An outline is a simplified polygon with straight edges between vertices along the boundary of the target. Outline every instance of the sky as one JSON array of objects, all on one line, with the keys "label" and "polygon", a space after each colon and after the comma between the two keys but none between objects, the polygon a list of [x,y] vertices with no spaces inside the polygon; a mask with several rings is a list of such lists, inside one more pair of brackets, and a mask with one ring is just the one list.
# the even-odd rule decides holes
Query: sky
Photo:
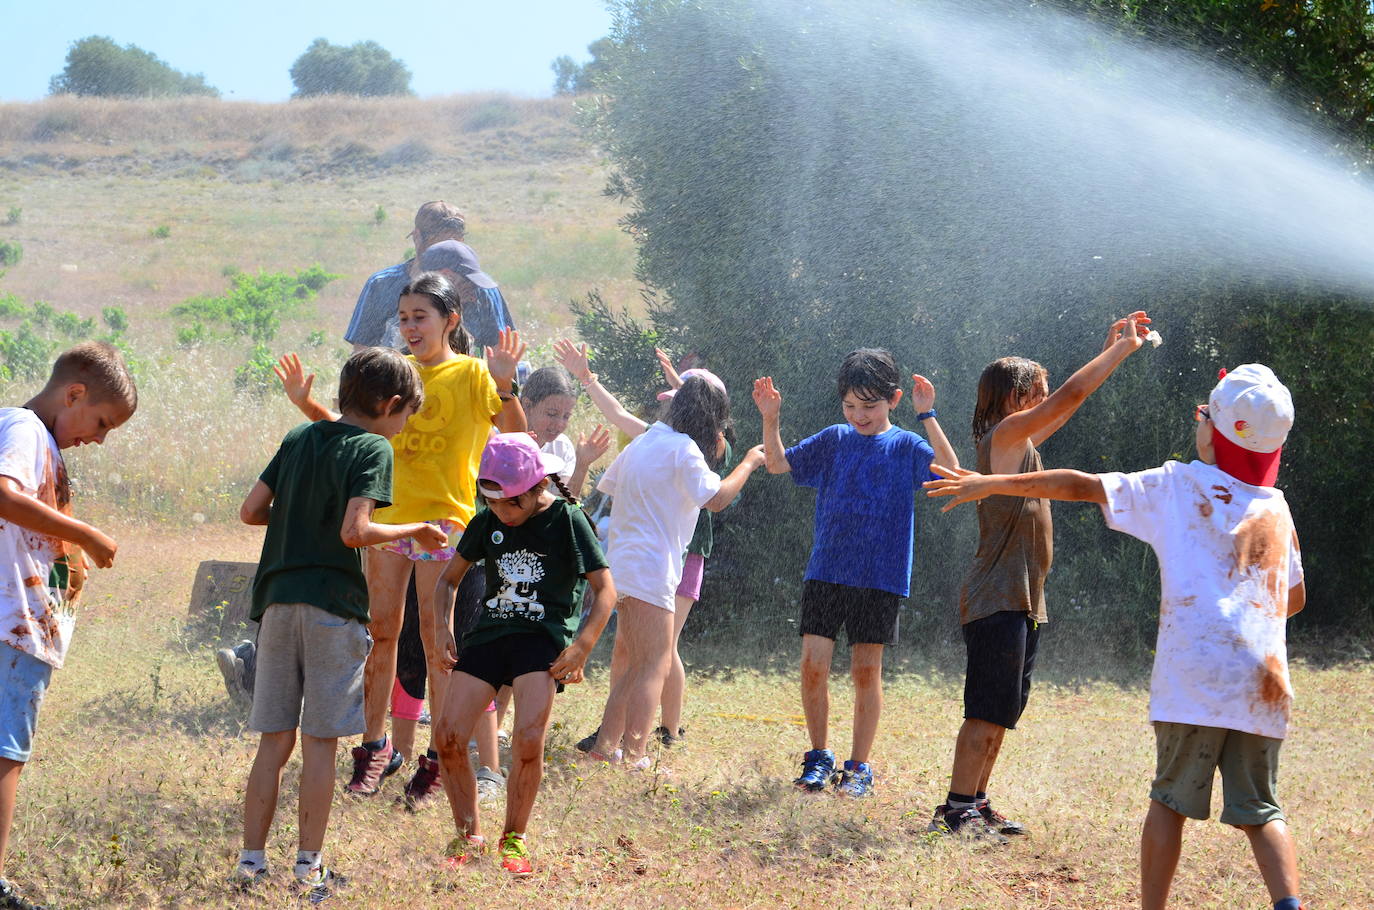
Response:
[{"label": "sky", "polygon": [[497,90],[523,96],[549,96],[552,90],[551,60],[564,54],[584,63],[587,44],[608,33],[612,21],[604,0],[464,0],[414,5],[346,0],[183,0],[179,3],[148,0],[64,0],[59,4],[17,0],[0,0],[0,101],[31,101],[46,96],[50,78],[62,71],[70,44],[89,35],[108,36],[120,45],[135,44],[182,72],[200,73],[229,100],[285,101],[293,90],[288,69],[317,36],[342,46],[369,39],[378,42],[412,71],[411,89],[422,96]]}]

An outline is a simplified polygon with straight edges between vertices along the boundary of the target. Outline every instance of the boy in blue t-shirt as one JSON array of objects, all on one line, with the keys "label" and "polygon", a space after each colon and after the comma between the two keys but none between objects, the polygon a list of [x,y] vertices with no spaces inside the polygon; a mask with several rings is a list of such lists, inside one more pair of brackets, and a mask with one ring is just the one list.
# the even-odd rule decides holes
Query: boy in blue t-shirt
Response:
[{"label": "boy in blue t-shirt", "polygon": [[935,478],[928,468],[934,459],[958,461],[936,419],[934,386],[923,376],[913,375],[913,405],[932,442],[892,424],[889,417],[903,396],[892,354],[876,348],[851,351],[839,369],[838,392],[846,422],[825,429],[784,451],[778,426],[782,397],[769,376],[755,380],[754,399],[762,415],[766,465],[771,474],[790,472],[796,484],[817,488],[813,550],[804,578],[800,632],[802,636],[801,680],[803,705],[810,742],[796,786],[805,791],[822,791],[836,778],[835,755],[827,746],[829,705],[828,678],[837,632],[843,627],[851,647],[851,674],[855,688],[852,750],[837,784],[838,793],[858,797],[873,793],[873,775],[868,763],[882,704],[881,671],[883,646],[897,640],[899,600],[909,595],[914,525],[914,500],[923,482]]}]

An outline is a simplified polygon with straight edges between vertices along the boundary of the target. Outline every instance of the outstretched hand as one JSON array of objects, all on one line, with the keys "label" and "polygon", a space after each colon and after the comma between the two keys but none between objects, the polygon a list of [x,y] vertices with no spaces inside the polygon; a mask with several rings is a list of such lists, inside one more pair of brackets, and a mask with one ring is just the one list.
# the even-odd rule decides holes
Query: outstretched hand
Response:
[{"label": "outstretched hand", "polygon": [[303,409],[310,396],[315,374],[305,374],[303,365],[296,353],[289,353],[281,356],[272,371],[282,383],[283,389],[289,400],[299,409]]},{"label": "outstretched hand", "polygon": [[912,396],[912,404],[917,414],[929,411],[934,407],[936,395],[934,387],[930,380],[919,374],[912,374],[913,387]]},{"label": "outstretched hand", "polygon": [[609,429],[598,423],[589,434],[580,435],[575,445],[576,459],[578,463],[588,466],[594,463],[609,450],[612,438]]},{"label": "outstretched hand", "polygon": [[1103,350],[1107,350],[1124,338],[1130,342],[1132,351],[1137,350],[1143,343],[1145,333],[1141,328],[1150,324],[1151,320],[1144,311],[1136,311],[1113,322],[1109,330]]},{"label": "outstretched hand", "polygon": [[986,489],[987,477],[974,471],[960,468],[950,468],[932,463],[930,470],[944,479],[929,481],[923,484],[927,497],[953,497],[952,501],[942,507],[941,512],[947,512],[960,504],[983,499],[992,492]]},{"label": "outstretched hand", "polygon": [[666,381],[670,388],[677,389],[682,386],[683,381],[675,368],[671,358],[663,349],[655,347],[655,355]]},{"label": "outstretched hand", "polygon": [[527,350],[527,344],[521,340],[518,332],[513,329],[501,329],[498,344],[495,348],[488,346],[484,349],[489,371],[493,379],[511,381],[516,378],[518,365]]},{"label": "outstretched hand", "polygon": [[775,388],[772,377],[762,377],[755,380],[753,390],[753,398],[760,413],[765,419],[775,418],[779,417],[782,400],[781,392]]},{"label": "outstretched hand", "polygon": [[591,375],[588,347],[586,343],[575,344],[567,339],[558,339],[553,346],[554,356],[558,363],[576,378],[584,384],[588,382]]}]

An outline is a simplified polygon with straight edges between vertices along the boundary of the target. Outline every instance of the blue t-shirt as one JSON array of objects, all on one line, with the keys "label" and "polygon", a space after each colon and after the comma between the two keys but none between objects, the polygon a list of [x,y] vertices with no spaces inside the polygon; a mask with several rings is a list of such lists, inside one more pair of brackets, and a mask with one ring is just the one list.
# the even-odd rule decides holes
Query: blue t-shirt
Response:
[{"label": "blue t-shirt", "polygon": [[894,426],[879,435],[865,436],[846,423],[826,428],[785,451],[795,484],[817,488],[813,549],[804,579],[889,591],[905,598],[909,592],[914,530],[914,498],[925,481],[937,479],[929,468],[935,456],[932,448],[921,436]]}]

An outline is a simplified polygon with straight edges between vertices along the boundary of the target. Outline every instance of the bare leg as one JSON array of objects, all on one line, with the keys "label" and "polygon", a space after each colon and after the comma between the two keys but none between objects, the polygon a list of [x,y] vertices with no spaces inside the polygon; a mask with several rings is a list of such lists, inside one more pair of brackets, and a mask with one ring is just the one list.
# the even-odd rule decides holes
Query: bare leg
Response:
[{"label": "bare leg", "polygon": [[[1000,749],[1004,740],[1006,729],[999,726],[997,733],[989,747],[989,751],[985,760],[983,772],[980,779],[977,792],[988,792],[990,778],[1000,753]],[[956,791],[960,792],[975,792],[973,791]]]},{"label": "bare leg", "polygon": [[[631,763],[644,755],[648,733],[661,698],[663,682],[669,666],[672,635],[672,614],[661,608],[632,597],[625,597],[620,601],[617,637],[617,644],[624,643],[626,660],[623,677],[612,689],[604,713],[597,751],[608,755],[623,738],[625,760]],[[623,717],[623,727],[616,729],[613,725],[617,717]]]},{"label": "bare leg", "polygon": [[366,566],[371,622],[368,629],[375,643],[366,661],[364,683],[365,741],[377,741],[385,736],[389,703],[396,675],[397,643],[403,622],[406,591],[412,564],[408,558],[387,551],[371,550],[367,555]]},{"label": "bare leg", "polygon": [[474,734],[477,744],[479,763],[494,770],[500,770],[500,761],[497,716],[497,712],[484,710],[477,720],[474,729]]},{"label": "bare leg", "polygon": [[5,859],[7,855],[9,837],[17,799],[18,782],[25,764],[9,759],[0,759],[0,877],[3,877]]},{"label": "bare leg", "polygon": [[851,647],[851,676],[855,689],[855,701],[852,746],[850,758],[858,762],[868,762],[875,738],[882,707],[882,644],[856,644]]},{"label": "bare leg", "polygon": [[696,601],[678,594],[675,598],[675,606],[671,660],[669,671],[664,683],[661,704],[661,722],[671,735],[676,736],[681,727],[686,681],[685,667],[679,651],[680,634]]},{"label": "bare leg", "polygon": [[495,694],[495,688],[476,678],[458,670],[452,673],[451,688],[453,697],[446,703],[444,714],[433,714],[433,744],[440,757],[440,763],[443,770],[440,779],[448,799],[458,834],[480,834],[475,775],[467,758],[467,745],[479,717]]},{"label": "bare leg", "polygon": [[417,721],[409,718],[400,718],[393,715],[391,718],[392,744],[396,751],[400,753],[407,762],[414,759],[414,747],[417,725]]},{"label": "bare leg", "polygon": [[[442,662],[442,655],[433,653],[434,645],[435,618],[433,612],[435,586],[447,563],[443,561],[415,561],[416,585],[419,606],[420,630],[426,656],[428,695],[432,721],[444,712],[443,703],[447,686],[452,677]],[[431,741],[434,736],[434,727],[431,725]]]},{"label": "bare leg", "polygon": [[1141,841],[1141,890],[1142,910],[1162,910],[1166,905],[1173,878],[1181,855],[1182,835],[1185,817],[1152,799],[1144,824]]},{"label": "bare leg", "polygon": [[513,689],[509,686],[502,686],[499,690],[496,697],[497,711],[497,725],[498,729],[503,728],[511,700]]},{"label": "bare leg", "polygon": [[1297,866],[1295,845],[1284,821],[1276,820],[1262,825],[1241,827],[1248,837],[1261,874],[1270,895],[1271,902],[1276,902],[1285,898],[1299,896],[1299,878]]},{"label": "bare leg", "polygon": [[997,754],[1006,729],[1002,726],[978,719],[966,718],[961,727],[957,741],[950,789],[954,792],[971,795],[977,793],[981,782],[988,780],[991,772],[989,756]]},{"label": "bare leg", "polygon": [[[608,695],[599,731],[604,731],[608,725],[617,731],[614,741],[604,737],[598,731],[598,743],[596,749],[609,757],[615,749],[620,747],[625,725],[625,702],[623,698],[615,699]],[[614,640],[609,673],[609,691],[613,694],[622,686],[626,668],[631,659],[627,654],[627,644],[620,628],[621,619],[617,619],[617,627]],[[611,751],[603,751],[607,747]]]},{"label": "bare leg", "polygon": [[535,799],[542,781],[545,737],[555,691],[555,681],[547,672],[524,674],[514,680],[515,700],[515,716],[511,744],[512,765],[507,788],[506,814],[504,832],[526,832]]},{"label": "bare leg", "polygon": [[802,636],[802,651],[800,672],[802,703],[812,750],[826,748],[828,737],[828,714],[829,710],[828,681],[835,640],[808,634]]},{"label": "bare leg", "polygon": [[262,734],[246,787],[243,817],[244,828],[243,847],[247,850],[264,850],[277,805],[282,771],[294,750],[296,731],[292,730]]},{"label": "bare leg", "polygon": [[298,849],[305,851],[321,851],[331,809],[336,773],[335,757],[337,748],[337,738],[318,738],[301,733],[302,766],[298,801],[298,820],[299,824]]}]

